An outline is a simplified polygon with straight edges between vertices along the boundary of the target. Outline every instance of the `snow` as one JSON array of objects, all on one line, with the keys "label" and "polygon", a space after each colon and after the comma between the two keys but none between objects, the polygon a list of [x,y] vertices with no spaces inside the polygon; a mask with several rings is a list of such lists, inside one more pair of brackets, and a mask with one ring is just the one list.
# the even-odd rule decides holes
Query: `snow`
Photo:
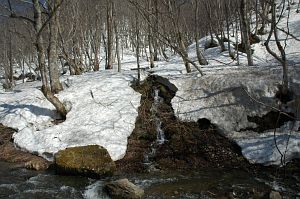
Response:
[{"label": "snow", "polygon": [[[247,128],[256,128],[256,124],[248,121],[248,116],[262,116],[270,111],[270,106],[274,107],[278,107],[278,102],[274,97],[277,90],[277,86],[282,83],[282,68],[279,64],[266,50],[262,43],[266,40],[267,34],[260,37],[262,42],[252,45],[254,52],[253,56],[255,66],[247,66],[247,61],[245,53],[239,53],[240,59],[240,65],[228,56],[228,51],[221,52],[219,47],[207,49],[203,53],[210,63],[206,66],[202,66],[202,70],[206,76],[202,77],[194,68],[192,73],[186,74],[182,60],[178,56],[171,59],[173,63],[162,63],[158,68],[152,69],[153,74],[162,76],[166,78],[179,89],[172,101],[172,105],[175,113],[178,118],[185,121],[197,121],[198,119],[205,118],[209,119],[224,135],[233,140],[241,147],[243,155],[252,163],[260,163],[266,165],[281,165],[282,153],[286,162],[294,158],[300,158],[300,137],[299,126],[293,129],[289,128],[277,129],[276,137],[276,146],[274,139],[274,130],[260,134],[252,131],[246,131]],[[287,41],[286,51],[289,64],[289,76],[290,86],[296,94],[296,98],[300,99],[300,69],[299,65],[300,61],[300,42],[290,38]],[[300,15],[293,10],[291,14],[290,32],[299,38],[299,33]],[[193,43],[188,49],[190,59],[197,62],[195,46]],[[293,106],[293,111],[298,120],[300,119],[299,108],[297,102],[290,102],[294,105],[289,104],[289,109]],[[210,37],[203,37],[199,42],[203,49]],[[251,99],[251,97],[266,104],[268,106],[263,106]],[[274,39],[270,44],[272,50],[276,50]],[[285,36],[281,34],[282,40]],[[233,42],[235,38],[231,38]]]},{"label": "snow", "polygon": [[[278,102],[274,97],[277,90],[277,85],[281,84],[281,67],[242,67],[219,66],[215,67],[202,68],[206,75],[202,77],[197,73],[179,75],[170,71],[170,74],[162,73],[159,68],[154,74],[168,78],[170,82],[176,86],[178,90],[175,96],[172,100],[172,105],[175,113],[178,118],[185,121],[196,121],[201,118],[209,119],[223,133],[229,138],[235,140],[242,149],[243,154],[251,163],[259,163],[267,165],[273,164],[277,165],[281,165],[281,156],[274,144],[274,140],[271,132],[263,134],[259,134],[255,132],[244,131],[244,129],[258,127],[255,123],[248,121],[248,116],[262,116],[271,111],[269,107],[259,104],[251,99],[251,97],[256,99],[270,106],[277,107]],[[300,158],[300,132],[295,129],[291,132],[287,127],[276,136],[278,146],[282,154],[285,150],[286,145],[284,141],[289,137],[288,149],[285,154],[287,162],[294,158]],[[290,70],[290,76],[292,84],[296,93],[300,93],[300,84],[295,82],[300,79],[300,71],[297,67]],[[288,135],[292,132],[292,136]]]},{"label": "snow", "polygon": [[[246,129],[258,127],[255,123],[248,121],[248,116],[262,116],[270,111],[270,106],[278,107],[278,102],[274,97],[278,85],[282,83],[282,69],[278,62],[268,53],[263,45],[268,35],[262,35],[260,43],[252,45],[254,52],[253,56],[255,66],[248,66],[245,53],[239,53],[239,63],[228,56],[228,51],[221,52],[219,47],[203,50],[210,37],[205,37],[199,40],[204,55],[208,59],[209,65],[201,67],[204,73],[203,78],[194,68],[192,73],[187,74],[183,62],[179,56],[173,56],[167,61],[155,61],[156,68],[148,70],[149,74],[159,75],[166,78],[179,89],[172,100],[172,104],[175,114],[179,119],[187,121],[196,121],[202,118],[208,118],[226,136],[235,141],[242,149],[243,155],[252,163],[259,163],[267,165],[280,165],[283,157],[287,162],[294,158],[300,158],[300,142],[299,121],[294,126],[288,124],[276,130],[275,137],[273,129],[260,134]],[[48,102],[39,90],[40,83],[34,82],[18,83],[13,92],[5,92],[0,89],[0,123],[18,130],[14,137],[14,141],[18,147],[51,160],[56,152],[67,147],[80,146],[95,144],[101,145],[107,149],[113,160],[124,158],[127,146],[127,140],[134,128],[138,108],[140,104],[140,94],[134,91],[130,86],[130,82],[136,79],[136,60],[135,54],[125,49],[121,73],[117,73],[115,69],[108,71],[104,70],[104,60],[100,64],[101,72],[86,73],[80,76],[63,76],[64,91],[57,95],[70,109],[66,121],[57,125],[52,124],[54,120],[58,118],[53,106]],[[288,37],[285,50],[287,54],[289,65],[289,75],[291,87],[300,100],[300,42]],[[300,15],[292,8],[289,27],[292,35],[299,37]],[[141,61],[142,79],[146,78],[148,74],[145,70],[149,67],[149,63],[143,57]],[[194,43],[188,49],[188,53],[191,60],[196,61],[196,47]],[[295,101],[289,103],[287,109],[294,111],[299,104]],[[273,38],[270,44],[272,49],[277,50]],[[266,104],[266,106],[256,103],[251,97]],[[295,117],[300,118],[300,111],[295,113]],[[287,23],[283,20],[279,25],[283,26]],[[279,38],[284,39],[285,35],[281,33]],[[235,43],[235,37],[229,38]]]},{"label": "snow", "polygon": [[300,133],[291,132],[293,134],[283,133],[277,134],[276,133],[274,137],[274,132],[266,132],[255,138],[252,138],[237,140],[237,142],[242,149],[242,152],[247,159],[252,163],[258,163],[268,165],[284,165],[290,161],[295,158],[299,158],[300,154],[299,147],[300,149]]},{"label": "snow", "polygon": [[[109,71],[104,71],[96,73],[87,73],[81,76],[66,78],[65,83],[68,87],[57,96],[64,102],[68,102],[73,105],[67,116],[67,118],[63,123],[56,125],[51,124],[54,114],[54,107],[45,99],[40,91],[36,88],[32,88],[13,93],[8,93],[0,96],[0,100],[4,102],[0,110],[1,116],[0,123],[13,127],[19,130],[14,136],[14,141],[17,146],[30,152],[38,154],[50,160],[53,158],[53,154],[68,147],[96,144],[103,146],[107,149],[113,160],[121,159],[125,154],[127,146],[127,138],[133,130],[135,125],[135,120],[137,116],[137,111],[140,101],[140,94],[135,92],[130,86],[133,76],[125,73],[121,74]],[[94,99],[90,96],[92,91]]]}]

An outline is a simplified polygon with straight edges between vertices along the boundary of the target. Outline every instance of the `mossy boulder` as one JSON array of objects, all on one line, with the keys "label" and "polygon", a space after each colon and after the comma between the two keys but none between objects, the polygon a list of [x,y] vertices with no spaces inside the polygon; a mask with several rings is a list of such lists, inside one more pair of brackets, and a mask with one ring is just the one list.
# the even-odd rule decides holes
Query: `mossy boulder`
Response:
[{"label": "mossy boulder", "polygon": [[74,175],[79,175],[86,176],[94,178],[109,176],[113,175],[114,171],[116,170],[116,166],[105,148],[97,145],[90,145],[88,146],[74,147],[68,148],[64,150],[59,151],[55,156],[56,171],[61,174]]}]

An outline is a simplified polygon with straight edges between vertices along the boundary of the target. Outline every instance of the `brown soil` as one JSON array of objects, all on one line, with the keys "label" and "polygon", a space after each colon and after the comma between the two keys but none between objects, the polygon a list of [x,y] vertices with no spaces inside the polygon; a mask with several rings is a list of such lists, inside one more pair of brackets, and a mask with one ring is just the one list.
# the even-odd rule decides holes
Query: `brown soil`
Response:
[{"label": "brown soil", "polygon": [[15,131],[15,130],[4,126],[0,123],[0,161],[3,161],[12,163],[16,163],[21,167],[38,170],[45,170],[49,168],[50,163],[44,159],[35,155],[29,154],[31,153],[24,152],[16,148],[15,147],[12,141],[12,136]]},{"label": "brown soil", "polygon": [[142,94],[141,105],[139,108],[139,115],[136,122],[136,126],[132,134],[129,138],[126,156],[121,160],[117,162],[117,167],[120,172],[143,172],[147,169],[143,163],[144,159],[144,154],[151,150],[151,145],[156,141],[156,124],[150,109],[154,100],[151,94],[153,86],[160,89],[160,96],[163,97],[165,102],[159,108],[160,111],[158,117],[162,119],[164,133],[168,142],[157,146],[157,151],[154,157],[151,159],[157,169],[168,171],[207,168],[211,167],[216,168],[224,167],[229,168],[243,168],[247,169],[253,168],[242,155],[239,146],[222,135],[218,131],[207,119],[202,119],[197,122],[187,122],[179,121],[175,116],[170,103],[175,94],[168,86],[158,83],[155,76],[152,76],[140,86],[135,89]]}]

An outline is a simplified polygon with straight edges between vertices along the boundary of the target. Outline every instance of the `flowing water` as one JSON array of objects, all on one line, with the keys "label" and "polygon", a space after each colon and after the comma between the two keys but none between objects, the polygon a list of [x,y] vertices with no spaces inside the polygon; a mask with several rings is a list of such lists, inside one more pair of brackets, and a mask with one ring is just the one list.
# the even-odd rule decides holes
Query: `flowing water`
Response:
[{"label": "flowing water", "polygon": [[230,193],[236,198],[249,198],[255,195],[261,195],[271,189],[281,192],[284,198],[300,198],[300,183],[297,177],[290,179],[284,183],[280,180],[273,178],[272,175],[265,175],[263,174],[259,177],[255,177],[246,172],[239,170],[209,169],[203,170],[197,173],[178,173],[166,174],[162,173],[125,176],[119,176],[109,179],[98,180],[75,176],[61,176],[57,175],[53,172],[39,172],[16,168],[11,164],[0,162],[0,198],[41,199],[55,198],[58,199],[77,199],[81,198],[94,199],[98,198],[103,199],[109,198],[102,190],[104,183],[117,178],[127,177],[129,180],[145,189],[146,198],[150,199],[153,198],[157,199],[170,198],[204,198],[215,198],[221,194]]},{"label": "flowing water", "polygon": [[163,98],[159,96],[159,89],[158,89],[154,87],[154,102],[151,108],[151,110],[152,114],[155,119],[156,127],[157,138],[156,143],[159,145],[164,144],[166,140],[165,141],[165,136],[163,131],[162,128],[162,122],[160,118],[158,116],[158,110],[160,106],[163,102]]},{"label": "flowing water", "polygon": [[277,178],[271,174],[262,173],[257,176],[253,176],[247,172],[235,169],[231,170],[221,169],[204,169],[196,173],[187,171],[184,173],[174,173],[168,174],[160,172],[155,166],[152,159],[158,151],[157,149],[167,141],[162,130],[162,123],[158,115],[158,111],[161,103],[163,103],[163,99],[159,95],[159,90],[154,87],[153,92],[154,102],[151,109],[152,116],[156,123],[157,140],[152,143],[150,151],[145,154],[144,164],[148,167],[149,174],[137,175],[115,176],[112,178],[97,180],[84,177],[72,176],[64,176],[56,175],[54,171],[39,172],[18,168],[16,165],[0,162],[0,198],[7,199],[7,198],[30,199],[91,199],[110,199],[102,190],[105,183],[112,180],[123,178],[127,178],[132,182],[145,190],[146,199],[159,199],[178,198],[183,199],[214,198],[218,198],[225,195],[235,198],[259,198],[265,194],[269,194],[270,190],[274,190],[278,191],[286,198],[300,198],[300,172],[296,173],[285,180]]},{"label": "flowing water", "polygon": [[154,164],[153,163],[152,158],[154,158],[156,154],[157,150],[157,148],[161,145],[162,145],[167,141],[165,138],[164,132],[162,128],[162,122],[158,115],[160,105],[162,104],[164,99],[163,98],[159,96],[159,89],[158,89],[155,87],[153,87],[153,94],[154,102],[150,110],[153,118],[155,120],[156,128],[156,141],[151,144],[150,149],[145,155],[144,153],[144,163],[148,169],[148,171],[155,171],[157,170]]}]

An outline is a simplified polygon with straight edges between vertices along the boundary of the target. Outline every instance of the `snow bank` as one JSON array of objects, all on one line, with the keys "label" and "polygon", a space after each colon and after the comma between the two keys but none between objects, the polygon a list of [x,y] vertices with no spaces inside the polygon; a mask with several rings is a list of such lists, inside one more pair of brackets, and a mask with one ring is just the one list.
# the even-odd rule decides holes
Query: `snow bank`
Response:
[{"label": "snow bank", "polygon": [[268,165],[284,165],[288,162],[295,158],[300,158],[300,134],[298,130],[298,132],[286,130],[286,131],[277,132],[274,137],[274,132],[267,132],[252,138],[242,139],[238,139],[236,140],[238,144],[242,149],[243,155],[252,163],[258,163]]},{"label": "snow bank", "polygon": [[28,84],[28,88],[21,87],[17,88],[12,92],[0,92],[0,123],[13,128],[18,129],[24,129],[25,127],[29,127],[32,129],[37,130],[45,128],[47,126],[52,125],[51,122],[53,119],[59,117],[54,110],[53,105],[49,103],[41,92],[34,86]]},{"label": "snow bank", "polygon": [[[261,42],[251,46],[254,51],[253,57],[255,66],[247,67],[247,58],[245,53],[239,52],[239,66],[237,60],[230,59],[228,51],[221,52],[219,47],[210,48],[205,50],[203,49],[206,43],[210,40],[210,35],[199,40],[200,46],[203,51],[204,56],[208,59],[209,65],[200,66],[205,76],[201,77],[199,73],[191,66],[194,72],[190,74],[186,74],[184,64],[179,56],[173,57],[169,63],[161,63],[158,68],[151,70],[154,74],[162,76],[168,79],[179,89],[172,101],[172,106],[177,117],[182,120],[189,121],[196,121],[201,118],[207,118],[221,130],[228,137],[234,140],[241,146],[243,155],[251,162],[269,165],[273,164],[280,165],[282,156],[288,161],[294,158],[300,158],[300,138],[299,125],[294,129],[286,128],[278,130],[276,135],[277,147],[276,147],[272,131],[261,134],[251,131],[247,131],[244,129],[257,127],[256,124],[248,121],[248,116],[262,116],[272,110],[255,102],[250,98],[252,97],[270,106],[278,107],[278,102],[274,97],[277,90],[277,85],[282,84],[282,68],[279,64],[267,51],[263,44],[268,36],[268,34],[260,36]],[[289,36],[286,42],[286,52],[289,64],[290,85],[296,94],[300,96],[300,70],[299,66],[300,60],[300,43]],[[299,38],[300,16],[293,8],[291,12],[289,28],[290,33]],[[188,49],[189,58],[197,63],[196,50],[196,45],[192,44]],[[276,50],[276,44],[272,37],[270,44],[271,49]],[[286,27],[286,18],[284,18],[279,26]],[[287,35],[280,33],[280,39],[285,39]],[[229,37],[234,43],[236,38]],[[300,111],[296,115],[298,119],[300,116]],[[225,45],[227,49],[227,43]]]},{"label": "snow bank", "polygon": [[[154,74],[166,77],[173,84],[179,89],[172,101],[172,105],[175,113],[178,118],[185,121],[196,121],[201,118],[205,118],[210,120],[214,124],[228,137],[234,140],[241,146],[243,155],[251,162],[256,163],[261,163],[267,165],[274,164],[281,165],[281,153],[285,153],[286,139],[289,138],[288,151],[284,154],[287,161],[296,157],[300,157],[300,133],[297,126],[294,130],[284,129],[278,131],[276,138],[280,153],[275,146],[272,131],[261,134],[251,131],[246,131],[246,129],[257,127],[257,124],[249,121],[247,116],[262,116],[272,110],[269,107],[263,106],[250,98],[252,97],[270,106],[278,107],[278,103],[274,96],[277,90],[277,85],[281,84],[282,72],[281,66],[273,67],[262,66],[258,67],[226,66],[205,67],[203,69],[205,76],[201,77],[199,73],[183,74],[179,75],[175,73],[171,73],[167,74],[160,69],[155,69]],[[291,86],[296,93],[300,93],[300,86],[299,82],[300,76],[300,68],[291,68],[290,73]],[[164,68],[168,68],[167,64]],[[292,136],[288,135],[292,132]]]},{"label": "snow bank", "polygon": [[[130,86],[130,82],[134,78],[128,73],[121,74],[108,71],[103,71],[96,73],[88,73],[81,76],[73,76],[66,79],[64,84],[66,89],[57,96],[64,102],[67,102],[72,105],[71,111],[68,113],[66,121],[60,124],[48,126],[42,121],[48,121],[53,120],[51,113],[53,113],[51,105],[47,102],[38,89],[34,88],[27,90],[22,90],[18,93],[11,93],[13,99],[9,99],[9,94],[1,98],[6,103],[0,111],[2,118],[0,122],[20,130],[14,136],[14,140],[17,146],[30,152],[38,154],[50,160],[55,153],[68,147],[81,146],[95,144],[101,145],[107,149],[113,160],[121,159],[125,154],[127,146],[127,138],[131,133],[135,125],[135,120],[138,114],[137,110],[140,102],[140,94],[136,93]],[[30,125],[31,119],[33,124],[43,126],[40,129]],[[21,123],[16,122],[24,117]],[[22,96],[28,96],[27,98]]]}]

